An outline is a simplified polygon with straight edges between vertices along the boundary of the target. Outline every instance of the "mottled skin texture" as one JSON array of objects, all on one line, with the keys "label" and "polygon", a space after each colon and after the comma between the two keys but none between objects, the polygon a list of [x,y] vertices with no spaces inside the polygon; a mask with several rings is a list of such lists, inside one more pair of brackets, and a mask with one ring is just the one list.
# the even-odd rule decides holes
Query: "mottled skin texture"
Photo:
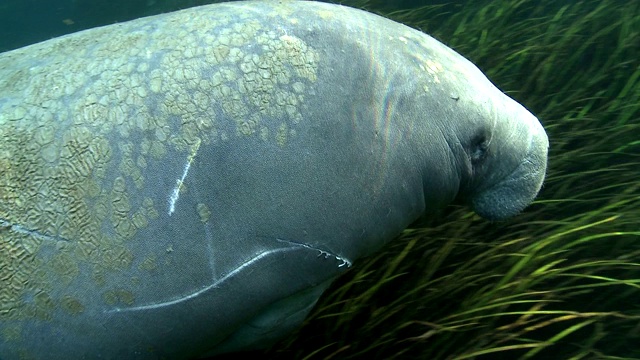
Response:
[{"label": "mottled skin texture", "polygon": [[515,215],[534,199],[545,175],[548,141],[536,117],[495,88],[474,65],[429,36],[381,17],[337,5],[275,1],[210,5],[77,33],[0,55],[0,338],[0,358],[181,358],[261,346],[297,327],[330,282],[360,257],[380,248],[425,211],[440,209],[456,198],[467,200],[478,214],[493,220]]}]

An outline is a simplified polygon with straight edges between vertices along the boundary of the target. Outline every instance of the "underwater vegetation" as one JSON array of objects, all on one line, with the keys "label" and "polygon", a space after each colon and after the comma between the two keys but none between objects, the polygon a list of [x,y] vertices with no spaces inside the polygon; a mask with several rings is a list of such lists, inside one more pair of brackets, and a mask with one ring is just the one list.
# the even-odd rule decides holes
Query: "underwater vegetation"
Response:
[{"label": "underwater vegetation", "polygon": [[[360,261],[325,293],[302,329],[267,352],[268,358],[329,359],[379,358],[472,359],[640,359],[640,2],[611,0],[577,1],[535,0],[485,0],[394,11],[384,15],[433,35],[477,64],[493,82],[537,115],[547,130],[551,141],[547,179],[537,201],[522,214],[507,222],[491,223],[481,219],[465,208],[451,207],[447,212],[416,224],[378,254]],[[383,8],[379,1],[344,2],[345,5],[357,5],[372,11]]]}]

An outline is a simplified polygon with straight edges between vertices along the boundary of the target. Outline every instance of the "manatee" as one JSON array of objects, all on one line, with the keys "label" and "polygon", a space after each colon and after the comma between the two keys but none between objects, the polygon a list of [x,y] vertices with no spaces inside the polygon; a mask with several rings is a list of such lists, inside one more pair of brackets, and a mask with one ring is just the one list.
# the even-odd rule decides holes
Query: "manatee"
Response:
[{"label": "manatee", "polygon": [[251,1],[209,5],[92,29],[0,54],[0,359],[185,358],[265,347],[298,327],[327,286],[359,258],[374,252],[423,214],[432,213],[455,201],[467,202],[478,215],[494,221],[514,216],[529,204],[538,193],[546,172],[548,139],[537,117],[500,91],[468,60],[426,34],[376,15],[343,6],[315,2]]}]

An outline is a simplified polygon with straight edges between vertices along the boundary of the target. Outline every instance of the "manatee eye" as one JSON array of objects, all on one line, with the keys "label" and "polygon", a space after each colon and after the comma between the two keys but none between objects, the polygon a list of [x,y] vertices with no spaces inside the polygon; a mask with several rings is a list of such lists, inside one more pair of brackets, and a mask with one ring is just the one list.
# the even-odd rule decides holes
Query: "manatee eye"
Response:
[{"label": "manatee eye", "polygon": [[489,142],[485,134],[481,134],[472,140],[469,154],[471,162],[475,165],[480,162],[486,157],[488,150]]}]

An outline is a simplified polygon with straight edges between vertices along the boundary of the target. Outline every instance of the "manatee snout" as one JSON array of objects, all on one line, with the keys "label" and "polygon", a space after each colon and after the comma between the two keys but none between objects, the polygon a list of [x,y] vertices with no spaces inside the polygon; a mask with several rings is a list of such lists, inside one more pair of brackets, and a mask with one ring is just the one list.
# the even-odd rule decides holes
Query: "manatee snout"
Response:
[{"label": "manatee snout", "polygon": [[[547,135],[537,118],[522,107],[518,125],[509,138],[519,140],[510,142],[514,153],[520,152],[525,153],[521,161],[515,165],[515,169],[500,180],[480,191],[470,198],[470,202],[472,207],[477,214],[489,220],[502,220],[516,215],[531,203],[540,190],[546,174],[548,148],[549,144]],[[529,137],[528,146],[523,149],[517,143],[523,144],[520,140]],[[509,164],[496,164],[502,167],[509,167]]]}]

